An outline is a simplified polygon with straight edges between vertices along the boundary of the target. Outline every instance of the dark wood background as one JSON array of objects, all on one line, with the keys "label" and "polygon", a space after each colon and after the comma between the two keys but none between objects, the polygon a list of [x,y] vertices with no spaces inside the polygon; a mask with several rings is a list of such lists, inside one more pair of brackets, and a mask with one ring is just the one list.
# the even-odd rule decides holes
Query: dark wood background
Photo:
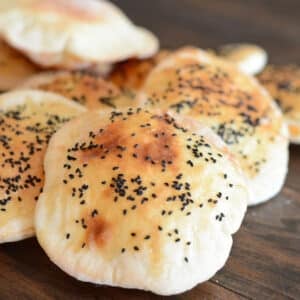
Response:
[{"label": "dark wood background", "polygon": [[[228,263],[213,279],[184,294],[171,297],[169,299],[288,299],[300,299],[300,146],[290,146],[290,171],[284,188],[278,196],[268,203],[249,209],[247,216],[240,230],[234,237],[234,246]],[[293,0],[217,0],[114,0],[135,22],[150,29],[159,36],[162,46],[173,48],[188,44],[199,46],[204,48],[217,46],[223,43],[234,42],[252,42],[260,44],[268,50],[272,63],[300,63],[300,0]],[[146,292],[105,287],[96,287],[91,284],[79,282],[65,274],[50,262],[34,238],[25,241],[0,246],[0,299],[138,299],[160,299],[164,298]]]}]

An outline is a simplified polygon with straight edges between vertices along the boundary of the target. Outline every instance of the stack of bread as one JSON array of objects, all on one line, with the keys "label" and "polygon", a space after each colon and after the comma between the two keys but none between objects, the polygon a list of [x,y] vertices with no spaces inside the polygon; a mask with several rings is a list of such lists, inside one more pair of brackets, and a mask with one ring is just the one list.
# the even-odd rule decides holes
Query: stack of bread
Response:
[{"label": "stack of bread", "polygon": [[[228,45],[216,51],[187,47],[176,50],[159,50],[158,40],[151,32],[136,26],[115,5],[103,0],[0,0],[0,56],[2,67],[0,71],[0,89],[4,92],[0,97],[0,243],[16,241],[36,235],[38,241],[51,260],[63,270],[79,280],[108,285],[148,290],[163,295],[181,293],[210,278],[227,262],[232,244],[232,236],[240,227],[248,206],[269,200],[281,190],[287,171],[289,135],[292,142],[300,142],[300,69],[295,66],[270,66],[263,70],[267,60],[266,51],[254,45]],[[262,71],[257,79],[253,76]]]}]

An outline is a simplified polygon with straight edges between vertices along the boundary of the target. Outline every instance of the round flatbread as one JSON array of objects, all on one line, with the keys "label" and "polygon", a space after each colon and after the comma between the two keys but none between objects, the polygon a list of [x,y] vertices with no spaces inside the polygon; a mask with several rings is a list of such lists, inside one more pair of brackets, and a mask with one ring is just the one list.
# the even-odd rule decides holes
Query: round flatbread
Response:
[{"label": "round flatbread", "polygon": [[154,54],[158,48],[158,40],[154,35],[145,29],[134,26],[130,20],[118,8],[108,1],[99,0],[12,0],[10,1],[1,1],[0,8],[0,33],[9,44],[25,53],[32,60],[44,67],[61,67],[71,69],[79,69],[99,64],[109,64],[132,57],[145,58]]},{"label": "round flatbread", "polygon": [[31,76],[39,71],[39,68],[31,62],[19,52],[15,50],[10,47],[4,42],[0,40],[0,90],[1,92],[9,90],[14,88],[18,85],[25,79]]},{"label": "round flatbread", "polygon": [[257,77],[262,84],[269,92],[274,99],[280,107],[283,113],[285,120],[288,124],[290,135],[290,141],[296,144],[300,144],[300,67],[296,65],[270,65]]},{"label": "round flatbread", "polygon": [[[52,137],[45,159],[45,185],[36,209],[36,228],[38,241],[53,262],[66,272],[79,280],[108,285],[149,290],[155,293],[168,295],[182,292],[211,277],[224,265],[230,252],[232,241],[231,235],[239,228],[245,212],[248,193],[242,174],[219,138],[207,128],[192,127],[194,131],[182,126],[181,122],[170,115],[130,108],[126,111],[114,111],[90,112],[67,124]],[[192,122],[185,120],[185,126]]]},{"label": "round flatbread", "polygon": [[29,91],[11,92],[0,96],[0,168],[0,243],[15,241],[23,239],[34,235],[34,230],[33,221],[35,205],[44,183],[43,162],[44,155],[49,139],[56,130],[72,118],[85,111],[85,109],[79,105],[55,94],[28,90]]},{"label": "round flatbread", "polygon": [[107,108],[119,108],[138,105],[135,98],[136,94],[128,90],[123,92],[116,86],[112,83],[105,80],[100,76],[91,74],[84,72],[73,72],[61,71],[59,72],[55,72],[41,73],[30,78],[18,87],[21,89],[28,88],[33,89],[37,89],[45,91],[54,92],[81,104],[91,110]]},{"label": "round flatbread", "polygon": [[141,86],[143,85],[146,78],[152,69],[171,52],[167,50],[160,50],[156,55],[151,58],[146,59],[142,60],[138,59],[132,59],[116,64],[111,73],[108,77],[108,80],[111,81],[123,90],[130,90],[128,91],[136,90],[140,90]]},{"label": "round flatbread", "polygon": [[240,71],[232,64],[206,52],[195,48],[185,48],[178,51],[161,62],[150,74],[143,88],[143,92],[147,95],[144,101],[146,105],[163,109],[169,109],[179,114],[187,115],[208,125],[221,137],[235,155],[248,179],[252,194],[249,201],[249,205],[260,203],[269,199],[279,192],[282,186],[287,172],[288,163],[288,133],[282,114],[270,96],[256,80]]}]

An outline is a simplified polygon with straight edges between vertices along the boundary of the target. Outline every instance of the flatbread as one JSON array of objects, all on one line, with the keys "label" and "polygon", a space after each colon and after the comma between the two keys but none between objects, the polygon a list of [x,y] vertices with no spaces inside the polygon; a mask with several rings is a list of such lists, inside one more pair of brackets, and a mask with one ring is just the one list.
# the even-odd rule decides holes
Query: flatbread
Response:
[{"label": "flatbread", "polygon": [[74,117],[85,111],[85,109],[79,105],[55,94],[28,90],[29,91],[12,92],[4,94],[0,96],[0,167],[0,243],[15,241],[30,237],[34,235],[34,229],[33,220],[36,203],[39,195],[42,190],[44,181],[43,164],[43,160],[45,151],[50,138],[55,131],[69,120]]},{"label": "flatbread", "polygon": [[285,120],[288,124],[290,135],[290,141],[296,144],[300,144],[300,67],[296,65],[269,65],[258,77],[259,80],[265,88],[266,88],[282,110]]},{"label": "flatbread", "polygon": [[146,96],[143,100],[145,106],[171,110],[182,115],[187,115],[208,125],[222,138],[236,157],[247,177],[252,195],[249,201],[249,205],[260,203],[268,200],[279,192],[286,176],[288,165],[288,131],[281,112],[270,96],[256,80],[240,71],[233,64],[195,48],[184,48],[169,56],[164,60],[151,72],[142,89]]},{"label": "flatbread", "polygon": [[129,90],[123,91],[112,83],[102,78],[101,76],[84,72],[75,72],[62,71],[58,72],[44,72],[30,78],[24,82],[19,87],[19,89],[35,89],[57,93],[82,105],[91,110],[107,108],[120,108],[129,106],[133,107],[137,105],[136,94],[135,92]]},{"label": "flatbread", "polygon": [[[239,228],[245,212],[248,193],[245,181],[237,165],[220,139],[207,128],[194,125],[193,131],[182,126],[179,120],[171,115],[144,111],[140,109],[129,109],[125,111],[90,112],[70,122],[55,134],[51,140],[45,159],[45,187],[39,199],[36,211],[36,228],[38,241],[52,261],[70,275],[80,280],[101,284],[148,290],[158,294],[168,295],[182,292],[211,277],[226,263],[232,244],[232,234]],[[186,126],[194,123],[190,120],[185,120]]]},{"label": "flatbread", "polygon": [[36,63],[44,67],[56,67],[68,69],[80,69],[99,64],[105,65],[120,61],[131,57],[146,58],[154,54],[158,49],[158,40],[153,34],[143,28],[137,27],[113,4],[104,0],[13,0],[0,2],[0,33],[7,43],[20,50]]}]

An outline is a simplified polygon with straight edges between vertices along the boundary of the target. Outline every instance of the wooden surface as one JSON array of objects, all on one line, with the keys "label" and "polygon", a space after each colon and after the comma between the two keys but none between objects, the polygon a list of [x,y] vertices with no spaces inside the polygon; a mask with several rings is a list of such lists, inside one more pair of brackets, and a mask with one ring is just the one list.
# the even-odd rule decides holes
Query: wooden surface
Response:
[{"label": "wooden surface", "polygon": [[[300,299],[300,146],[291,146],[290,151],[290,171],[284,188],[278,196],[268,203],[249,209],[247,216],[240,230],[234,237],[234,245],[228,264],[213,279],[184,294],[168,298],[172,299]],[[277,1],[259,0],[246,1],[222,0],[215,1],[209,0],[119,0],[114,2],[121,6],[134,21],[153,30],[160,38],[164,47],[176,47],[187,44],[193,44],[204,48],[217,46],[222,43],[243,41],[259,43],[267,49],[273,62],[279,63],[294,62],[300,63],[300,1],[279,0]],[[98,287],[77,281],[66,275],[50,262],[34,238],[25,241],[0,246],[0,299],[144,299],[162,299],[162,297],[139,291],[105,287]]]}]

